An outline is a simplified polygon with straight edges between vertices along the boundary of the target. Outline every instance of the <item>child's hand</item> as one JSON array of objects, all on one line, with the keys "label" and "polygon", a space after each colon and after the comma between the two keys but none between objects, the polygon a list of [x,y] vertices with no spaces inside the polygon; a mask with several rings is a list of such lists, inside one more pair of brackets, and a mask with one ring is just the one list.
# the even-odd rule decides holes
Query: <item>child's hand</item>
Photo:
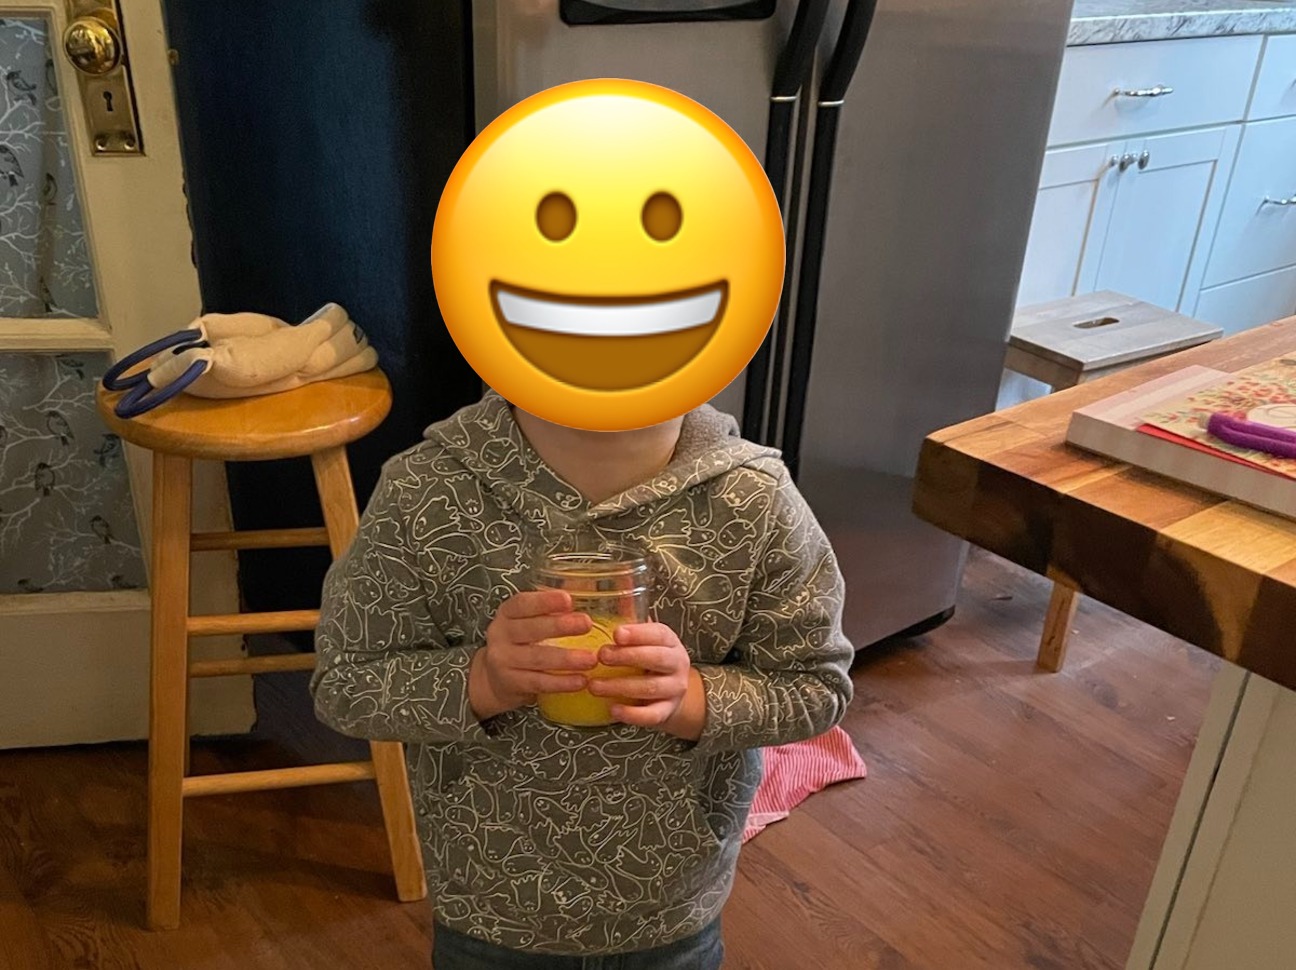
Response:
[{"label": "child's hand", "polygon": [[676,717],[690,692],[690,683],[697,675],[692,673],[689,655],[676,634],[668,626],[656,623],[622,625],[615,630],[615,645],[602,647],[597,658],[607,666],[640,668],[645,673],[641,676],[591,679],[588,689],[595,695],[627,700],[628,704],[614,704],[611,709],[613,717],[623,723],[646,727],[670,727],[669,722]]},{"label": "child's hand", "polygon": [[526,591],[504,601],[486,631],[486,645],[474,653],[469,680],[470,706],[481,721],[532,703],[538,693],[557,693],[577,691],[587,687],[583,673],[596,666],[597,658],[593,652],[567,649],[542,643],[546,639],[585,634],[593,626],[587,615],[571,612],[570,594],[560,591]]}]

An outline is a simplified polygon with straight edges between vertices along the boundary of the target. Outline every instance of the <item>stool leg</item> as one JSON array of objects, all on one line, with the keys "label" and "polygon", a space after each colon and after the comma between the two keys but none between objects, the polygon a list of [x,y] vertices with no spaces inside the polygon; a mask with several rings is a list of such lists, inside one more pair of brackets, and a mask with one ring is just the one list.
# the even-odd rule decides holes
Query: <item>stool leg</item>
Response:
[{"label": "stool leg", "polygon": [[192,470],[189,458],[154,452],[153,459],[151,578],[151,664],[149,734],[149,785],[147,922],[151,929],[170,929],[179,926],[180,912],[183,805],[182,787],[187,745],[187,640],[186,623],[189,607],[189,541],[192,498]]},{"label": "stool leg", "polygon": [[1078,604],[1079,595],[1075,590],[1055,582],[1047,612],[1036,665],[1051,672],[1059,672],[1064,664],[1068,637]]},{"label": "stool leg", "polygon": [[[392,860],[398,898],[406,902],[424,899],[427,891],[421,848],[416,829],[408,774],[402,744],[395,742],[373,742],[370,746]],[[345,448],[338,447],[312,455],[312,463],[333,557],[337,558],[347,549],[355,535],[359,517]]]}]

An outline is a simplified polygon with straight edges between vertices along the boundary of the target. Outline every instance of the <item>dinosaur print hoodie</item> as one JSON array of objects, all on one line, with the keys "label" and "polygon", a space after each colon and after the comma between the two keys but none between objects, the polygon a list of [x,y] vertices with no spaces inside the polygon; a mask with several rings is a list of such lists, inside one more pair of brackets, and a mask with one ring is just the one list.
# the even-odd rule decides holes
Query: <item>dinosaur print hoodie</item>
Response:
[{"label": "dinosaur print hoodie", "polygon": [[[853,649],[841,631],[843,581],[829,543],[775,451],[743,441],[734,419],[705,405],[685,415],[674,458],[656,477],[594,505],[547,467],[527,442],[504,399],[491,393],[426,431],[424,442],[387,462],[351,547],[333,564],[325,583],[312,689],[318,718],[347,736],[404,742],[435,919],[454,929],[510,948],[561,955],[625,952],[665,945],[696,932],[718,917],[731,889],[746,816],[761,774],[760,748],[816,736],[840,721],[853,693],[848,671]],[[628,545],[643,552],[654,574],[653,618],[676,631],[705,685],[705,727],[697,743],[640,727],[570,728],[547,722],[530,706],[479,723],[468,704],[469,661],[500,603],[527,586],[536,551],[558,539]]]}]

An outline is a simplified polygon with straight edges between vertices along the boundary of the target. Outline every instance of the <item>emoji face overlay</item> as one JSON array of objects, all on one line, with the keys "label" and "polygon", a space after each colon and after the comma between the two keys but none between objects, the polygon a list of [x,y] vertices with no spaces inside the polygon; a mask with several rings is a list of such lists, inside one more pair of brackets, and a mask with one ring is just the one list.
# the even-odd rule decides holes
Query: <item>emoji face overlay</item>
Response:
[{"label": "emoji face overlay", "polygon": [[670,420],[709,400],[740,373],[762,342],[779,303],[784,271],[783,227],[776,199],[760,164],[739,136],[707,108],[669,89],[636,81],[604,79],[562,84],[522,101],[496,119],[473,141],[450,176],[437,210],[432,239],[432,275],[439,304],[455,344],[480,377],[511,403],[549,421],[575,428],[609,431],[644,427]]}]

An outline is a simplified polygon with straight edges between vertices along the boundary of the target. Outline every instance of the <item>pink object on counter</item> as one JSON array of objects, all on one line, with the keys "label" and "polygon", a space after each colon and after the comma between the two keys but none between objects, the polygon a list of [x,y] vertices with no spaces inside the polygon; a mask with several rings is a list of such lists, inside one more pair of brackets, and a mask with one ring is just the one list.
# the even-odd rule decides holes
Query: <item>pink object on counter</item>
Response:
[{"label": "pink object on counter", "polygon": [[763,749],[764,774],[756,793],[743,835],[743,843],[747,842],[770,824],[782,820],[811,795],[836,782],[865,778],[868,770],[848,734],[841,727],[835,727],[825,734],[805,741]]}]

